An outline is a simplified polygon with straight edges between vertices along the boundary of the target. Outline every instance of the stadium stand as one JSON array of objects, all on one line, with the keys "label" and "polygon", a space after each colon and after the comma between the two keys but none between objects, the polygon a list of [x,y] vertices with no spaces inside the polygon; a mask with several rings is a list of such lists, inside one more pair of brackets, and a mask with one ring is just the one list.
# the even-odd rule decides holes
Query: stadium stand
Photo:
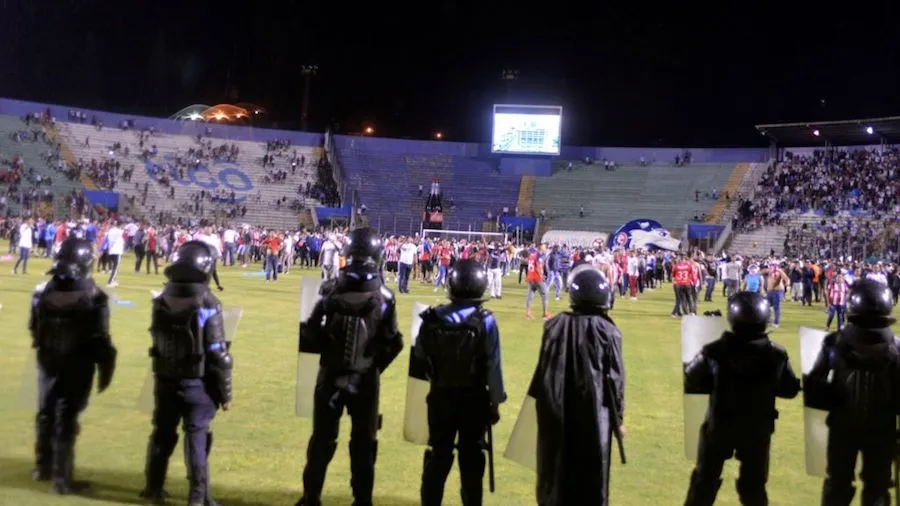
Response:
[{"label": "stadium stand", "polygon": [[[213,218],[227,218],[279,227],[292,227],[298,224],[298,210],[319,204],[317,200],[304,196],[299,190],[315,178],[315,165],[321,153],[317,148],[297,146],[267,150],[267,143],[218,139],[107,127],[100,128],[89,124],[66,122],[59,125],[60,139],[70,150],[72,158],[66,162],[75,165],[80,161],[89,166],[92,161],[119,160],[122,170],[134,170],[125,182],[120,173],[115,189],[137,204],[134,214],[166,215],[170,217]],[[231,191],[218,183],[208,183],[212,188],[200,195],[202,188],[198,186],[185,187],[176,182],[182,173],[190,174],[191,158],[200,159],[200,166],[196,171],[198,181],[215,181],[207,170],[217,174],[230,167],[237,168],[249,177],[256,192],[231,200]],[[290,170],[291,159],[295,156],[303,160],[294,173]],[[286,172],[284,180],[273,177],[273,172]],[[95,185],[108,190],[109,184],[94,180]],[[263,159],[269,153],[274,161],[264,166]],[[233,177],[231,183],[240,186],[239,177]],[[155,174],[168,174],[169,182]],[[241,213],[246,206],[246,214]]]},{"label": "stadium stand", "polygon": [[548,226],[554,229],[593,230],[611,232],[626,222],[638,218],[656,219],[673,230],[682,228],[685,224],[705,214],[716,201],[708,196],[713,190],[720,191],[737,169],[734,164],[695,164],[679,166],[667,165],[622,165],[613,170],[604,170],[603,165],[572,162],[570,171],[567,161],[556,165],[553,176],[536,179],[533,208],[539,213],[545,209]]},{"label": "stadium stand", "polygon": [[[406,155],[348,148],[337,152],[350,180],[357,181],[361,203],[369,210],[368,223],[381,231],[405,234],[418,232],[430,183],[435,179],[440,182],[445,215],[444,229],[484,230],[487,212],[495,213],[504,207],[515,208],[521,177],[501,174],[486,162],[460,156],[442,155]],[[420,184],[425,188],[423,194],[418,193]]]},{"label": "stadium stand", "polygon": [[900,184],[897,180],[900,172],[900,150],[890,147],[885,149],[856,149],[836,150],[829,156],[818,150],[802,154],[786,153],[783,162],[768,166],[759,180],[751,199],[740,204],[733,223],[738,233],[728,250],[736,252],[755,253],[761,248],[766,255],[773,248],[778,255],[787,254],[794,256],[849,255],[854,257],[869,256],[886,250],[885,245],[897,243],[894,226],[900,213]]},{"label": "stadium stand", "polygon": [[41,205],[62,212],[66,209],[68,197],[72,192],[83,188],[76,178],[67,177],[64,163],[60,164],[58,152],[52,138],[48,133],[49,122],[35,117],[29,117],[27,122],[22,118],[11,116],[0,115],[0,199],[5,198],[4,209],[0,210],[4,214],[17,214],[21,208],[36,209]]}]

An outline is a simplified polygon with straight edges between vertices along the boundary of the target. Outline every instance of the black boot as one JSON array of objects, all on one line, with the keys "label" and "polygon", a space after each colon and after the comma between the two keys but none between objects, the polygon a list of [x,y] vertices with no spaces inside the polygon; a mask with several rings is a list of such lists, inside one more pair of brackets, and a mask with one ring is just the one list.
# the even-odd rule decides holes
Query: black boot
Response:
[{"label": "black boot", "polygon": [[213,442],[213,436],[212,432],[207,432],[207,447],[206,451],[207,457],[207,484],[206,497],[205,501],[204,506],[219,506],[217,502],[212,498],[210,491],[210,479],[208,467],[209,458]]},{"label": "black boot", "polygon": [[685,504],[685,506],[713,506],[715,502],[718,491],[722,483],[722,479],[714,480],[703,480],[699,473],[695,470],[691,475],[690,486]]},{"label": "black boot", "polygon": [[[154,504],[164,504],[169,495],[164,489],[170,454],[170,450],[156,446],[151,436],[147,449],[147,454],[145,464],[145,488],[140,492],[139,496],[150,501]],[[177,435],[176,440],[170,444],[172,448],[177,443]]]},{"label": "black boot", "polygon": [[323,488],[328,466],[337,448],[337,443],[333,441],[324,442],[311,438],[307,451],[307,462],[303,472],[304,495],[296,504],[304,506],[321,506],[321,492]]},{"label": "black boot", "polygon": [[87,492],[90,488],[90,484],[85,481],[75,481],[72,479],[74,466],[74,441],[63,442],[61,441],[57,443],[54,453],[52,474],[51,493],[58,495],[62,495],[77,494]]},{"label": "black boot", "polygon": [[372,503],[372,496],[374,485],[374,468],[377,455],[377,441],[368,441],[360,442],[351,440],[350,445],[351,473],[351,487],[354,498],[353,506],[370,506]]},{"label": "black boot", "polygon": [[164,490],[160,489],[153,490],[145,489],[139,493],[139,497],[146,500],[151,504],[156,505],[164,505],[169,498],[171,497],[169,493]]},{"label": "black boot", "polygon": [[483,502],[483,483],[486,460],[485,455],[481,448],[459,451],[460,482],[461,484],[461,497],[463,506],[481,506]]},{"label": "black boot", "polygon": [[32,479],[36,481],[48,481],[51,479],[53,463],[52,430],[52,424],[44,417],[39,414],[36,423],[35,463],[35,468],[32,474]]},{"label": "black boot", "polygon": [[425,451],[423,459],[423,469],[420,499],[422,506],[438,506],[442,504],[446,479],[453,465],[454,456],[452,452],[436,454],[430,449]]},{"label": "black boot", "polygon": [[846,506],[850,505],[856,492],[856,488],[849,484],[841,485],[837,484],[832,480],[826,478],[823,485],[822,506]]},{"label": "black boot", "polygon": [[[208,476],[207,472],[208,466],[195,466],[191,465],[192,458],[188,439],[186,436],[185,441],[186,464],[189,465],[188,470],[189,492],[190,506],[205,506],[207,498],[208,486]],[[206,456],[204,452],[204,462]]]}]

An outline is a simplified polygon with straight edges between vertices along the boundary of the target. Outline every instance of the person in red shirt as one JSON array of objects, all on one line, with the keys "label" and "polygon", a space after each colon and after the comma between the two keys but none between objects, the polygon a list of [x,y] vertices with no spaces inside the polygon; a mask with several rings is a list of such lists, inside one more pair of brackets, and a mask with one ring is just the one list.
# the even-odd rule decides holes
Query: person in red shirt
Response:
[{"label": "person in red shirt", "polygon": [[695,285],[698,281],[698,274],[692,262],[691,262],[682,255],[680,253],[676,258],[675,262],[672,268],[672,278],[674,286],[675,298],[675,304],[672,313],[673,318],[688,314],[696,314],[696,308],[693,295]]},{"label": "person in red shirt", "polygon": [[159,242],[156,230],[154,227],[149,227],[146,232],[147,241],[146,248],[146,273],[150,275],[150,266],[152,261],[154,268],[154,273],[158,275],[158,254]]},{"label": "person in red shirt", "polygon": [[277,281],[278,277],[278,263],[280,254],[282,247],[282,240],[278,233],[270,232],[269,237],[264,241],[264,245],[266,255],[265,260],[265,268],[266,282],[270,281],[270,274],[273,281]]},{"label": "person in red shirt", "polygon": [[528,288],[526,302],[526,319],[532,320],[531,306],[533,301],[534,293],[538,292],[541,298],[543,315],[544,320],[548,320],[550,317],[548,310],[548,289],[544,281],[544,266],[545,259],[539,250],[534,250],[527,256],[527,270],[526,279],[528,283]]}]

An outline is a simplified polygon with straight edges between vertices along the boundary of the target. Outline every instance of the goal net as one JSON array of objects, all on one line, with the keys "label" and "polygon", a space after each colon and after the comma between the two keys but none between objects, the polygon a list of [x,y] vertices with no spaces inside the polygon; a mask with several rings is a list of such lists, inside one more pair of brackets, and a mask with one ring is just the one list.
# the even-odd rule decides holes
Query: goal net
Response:
[{"label": "goal net", "polygon": [[450,230],[434,229],[422,229],[422,237],[434,239],[450,239],[472,241],[492,242],[493,241],[506,243],[508,238],[508,234],[499,232],[490,232]]}]

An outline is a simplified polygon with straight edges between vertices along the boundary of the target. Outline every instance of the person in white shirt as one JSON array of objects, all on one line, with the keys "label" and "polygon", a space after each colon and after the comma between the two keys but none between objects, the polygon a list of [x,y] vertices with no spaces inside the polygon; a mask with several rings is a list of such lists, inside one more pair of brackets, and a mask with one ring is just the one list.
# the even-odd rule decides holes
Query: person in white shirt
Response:
[{"label": "person in white shirt", "polygon": [[882,264],[879,263],[874,266],[873,270],[866,275],[866,279],[872,280],[877,282],[885,286],[889,285],[887,277],[882,269]]},{"label": "person in white shirt", "polygon": [[282,274],[288,274],[293,263],[294,259],[294,239],[292,235],[288,233],[284,235],[283,244],[281,255],[282,255],[281,260],[283,265]]},{"label": "person in white shirt", "polygon": [[217,272],[217,261],[221,255],[221,245],[220,238],[215,233],[212,228],[207,228],[201,231],[199,238],[201,241],[208,245],[213,256],[213,264],[211,276],[219,291],[223,291],[224,289],[221,284]]},{"label": "person in white shirt", "polygon": [[224,250],[222,260],[223,266],[233,266],[235,262],[235,257],[237,233],[231,226],[223,233]]},{"label": "person in white shirt", "polygon": [[408,285],[410,276],[415,262],[417,248],[411,237],[400,247],[398,270],[398,290],[402,293],[409,293]]},{"label": "person in white shirt", "polygon": [[20,263],[22,266],[22,273],[27,275],[27,265],[30,252],[33,246],[33,236],[34,232],[32,219],[28,219],[19,226],[18,239],[19,257],[13,269],[13,274],[17,276]]},{"label": "person in white shirt", "polygon": [[123,229],[119,228],[117,222],[113,221],[111,226],[107,233],[106,238],[108,245],[107,256],[108,254],[108,263],[112,266],[110,276],[108,280],[108,287],[114,287],[119,285],[117,279],[121,257],[124,252],[125,246],[125,239]]},{"label": "person in white shirt", "polygon": [[319,263],[321,267],[322,275],[323,280],[327,281],[336,277],[337,273],[338,255],[338,251],[334,236],[330,234],[321,247]]}]

